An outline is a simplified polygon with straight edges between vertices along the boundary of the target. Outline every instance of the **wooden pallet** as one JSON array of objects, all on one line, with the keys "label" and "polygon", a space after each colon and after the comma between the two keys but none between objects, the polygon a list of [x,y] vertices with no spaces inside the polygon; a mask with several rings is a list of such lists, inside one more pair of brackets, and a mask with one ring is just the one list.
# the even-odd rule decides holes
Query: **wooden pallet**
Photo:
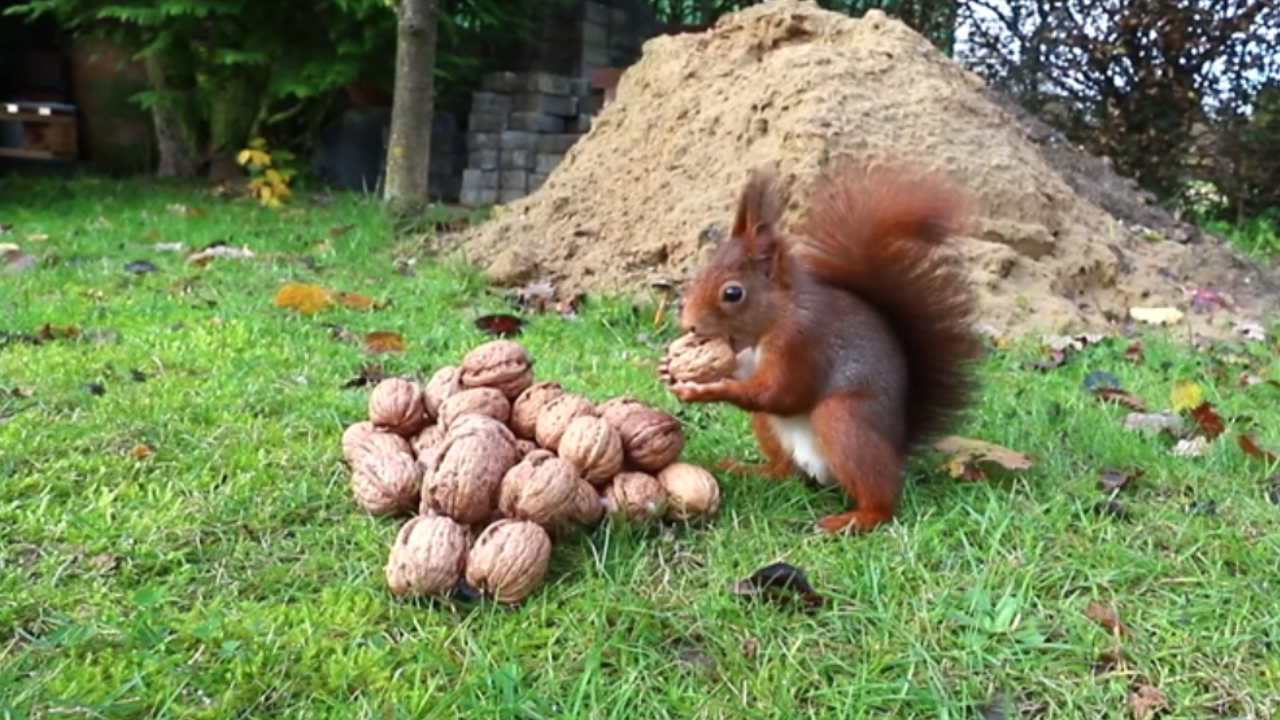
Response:
[{"label": "wooden pallet", "polygon": [[22,141],[20,147],[0,147],[0,157],[31,159],[75,159],[78,155],[77,119],[74,108],[29,102],[20,103],[0,102],[0,122],[17,122],[22,128]]}]

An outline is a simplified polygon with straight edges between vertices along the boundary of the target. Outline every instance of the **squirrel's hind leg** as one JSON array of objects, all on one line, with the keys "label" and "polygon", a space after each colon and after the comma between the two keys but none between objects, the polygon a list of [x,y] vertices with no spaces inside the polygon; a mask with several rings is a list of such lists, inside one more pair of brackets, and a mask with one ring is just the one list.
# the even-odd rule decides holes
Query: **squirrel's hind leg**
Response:
[{"label": "squirrel's hind leg", "polygon": [[767,415],[759,412],[751,414],[751,424],[758,446],[767,461],[757,464],[728,459],[716,463],[717,468],[741,474],[760,475],[776,479],[785,479],[794,474],[794,467],[786,450],[778,438]]},{"label": "squirrel's hind leg", "polygon": [[815,409],[811,417],[817,443],[829,466],[831,474],[856,503],[856,509],[851,512],[824,517],[818,523],[818,530],[831,534],[865,532],[890,520],[896,512],[902,483],[902,461],[896,448],[883,434],[874,421],[875,416],[866,405],[864,399],[852,394],[827,396]]}]

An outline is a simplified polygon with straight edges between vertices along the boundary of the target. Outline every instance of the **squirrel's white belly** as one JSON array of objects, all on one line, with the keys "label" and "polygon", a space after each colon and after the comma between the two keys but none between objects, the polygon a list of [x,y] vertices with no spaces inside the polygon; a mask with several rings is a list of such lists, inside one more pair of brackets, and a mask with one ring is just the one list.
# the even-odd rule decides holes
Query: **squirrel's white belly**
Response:
[{"label": "squirrel's white belly", "polygon": [[810,476],[821,485],[828,486],[834,482],[827,462],[820,450],[808,415],[782,417],[770,415],[769,420],[780,443],[786,450],[796,467]]}]

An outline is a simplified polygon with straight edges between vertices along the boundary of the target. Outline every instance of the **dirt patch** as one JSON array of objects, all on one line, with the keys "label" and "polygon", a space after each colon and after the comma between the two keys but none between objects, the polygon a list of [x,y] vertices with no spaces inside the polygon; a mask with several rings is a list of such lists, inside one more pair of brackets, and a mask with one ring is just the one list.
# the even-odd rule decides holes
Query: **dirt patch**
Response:
[{"label": "dirt patch", "polygon": [[[805,185],[830,158],[848,154],[893,155],[944,169],[976,196],[980,211],[974,232],[960,241],[960,249],[980,294],[983,323],[1003,333],[1093,331],[1125,317],[1128,307],[1174,306],[1185,310],[1196,329],[1218,335],[1233,320],[1272,307],[1276,294],[1262,274],[1209,235],[1192,232],[1149,204],[1103,163],[1077,153],[1042,124],[993,98],[979,77],[960,68],[904,24],[875,11],[856,19],[798,0],[775,0],[726,17],[705,33],[656,38],[646,44],[642,59],[625,73],[612,102],[537,193],[500,209],[496,217],[460,237],[468,253],[500,286],[550,279],[572,290],[642,294],[654,279],[686,280],[714,238],[726,232],[735,199],[752,166],[773,163],[793,184],[793,218]],[[1242,307],[1239,312],[1194,312],[1191,294],[1202,289],[1231,294]],[[1135,223],[1166,235],[1162,241],[1134,229]]]}]

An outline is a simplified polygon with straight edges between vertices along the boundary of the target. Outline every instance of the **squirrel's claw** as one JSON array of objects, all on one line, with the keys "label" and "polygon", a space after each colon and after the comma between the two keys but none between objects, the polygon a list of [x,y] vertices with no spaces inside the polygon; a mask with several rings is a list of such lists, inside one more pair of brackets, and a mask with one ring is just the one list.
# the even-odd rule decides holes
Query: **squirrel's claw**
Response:
[{"label": "squirrel's claw", "polygon": [[726,393],[727,385],[724,381],[716,381],[708,383],[676,382],[670,385],[670,390],[681,402],[712,402],[724,399]]}]

